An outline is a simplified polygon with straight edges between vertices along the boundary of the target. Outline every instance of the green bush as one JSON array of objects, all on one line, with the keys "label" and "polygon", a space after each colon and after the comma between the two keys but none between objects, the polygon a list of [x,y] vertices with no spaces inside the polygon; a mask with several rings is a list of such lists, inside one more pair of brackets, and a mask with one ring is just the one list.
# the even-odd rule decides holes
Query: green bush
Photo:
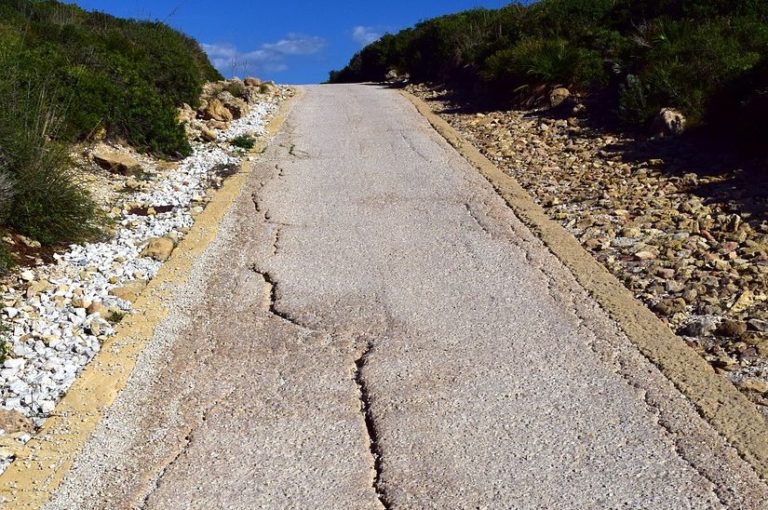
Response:
[{"label": "green bush", "polygon": [[8,331],[7,326],[3,325],[0,328],[0,364],[3,364],[9,357],[12,353],[11,345],[8,341],[6,337]]},{"label": "green bush", "polygon": [[605,77],[602,58],[594,51],[576,47],[561,39],[546,39],[533,38],[520,40],[514,47],[496,53],[487,60],[484,76],[488,81],[520,87],[545,84],[584,88],[603,81]]},{"label": "green bush", "polygon": [[[507,101],[529,90],[531,94],[543,87],[565,85],[581,92],[599,94],[625,123],[643,126],[665,106],[682,110],[691,126],[702,125],[738,133],[732,122],[753,122],[743,105],[761,105],[764,95],[762,70],[768,51],[768,2],[761,0],[543,0],[527,5],[513,4],[498,10],[478,9],[428,20],[396,34],[389,34],[358,52],[344,69],[330,73],[330,82],[381,81],[390,68],[409,73],[416,82],[440,82],[463,93],[484,95]],[[741,113],[728,115],[717,105],[730,105],[728,110]]]},{"label": "green bush", "polygon": [[710,98],[729,82],[753,68],[768,49],[768,25],[740,18],[734,19],[718,19],[694,24],[683,21],[658,22],[646,38],[637,69],[637,75],[644,84],[649,115],[665,106],[674,106],[685,111],[691,125],[697,124],[704,118]]},{"label": "green bush", "polygon": [[251,150],[255,147],[256,141],[252,136],[243,135],[235,138],[230,141],[231,144],[236,147],[247,150]]},{"label": "green bush", "polygon": [[237,98],[243,99],[247,99],[249,95],[248,89],[242,82],[236,81],[231,81],[225,86],[224,90],[228,92]]},{"label": "green bush", "polygon": [[185,156],[190,149],[174,110],[184,102],[196,107],[204,82],[221,78],[220,74],[213,68],[197,42],[161,23],[120,19],[101,13],[89,13],[75,6],[52,1],[36,2],[29,0],[0,0],[0,50],[6,49],[5,68],[17,70],[15,79],[29,86],[45,84],[58,105],[66,109],[65,119],[58,134],[62,142],[85,139],[99,128],[104,128],[109,136],[122,138],[139,149],[170,157]]}]

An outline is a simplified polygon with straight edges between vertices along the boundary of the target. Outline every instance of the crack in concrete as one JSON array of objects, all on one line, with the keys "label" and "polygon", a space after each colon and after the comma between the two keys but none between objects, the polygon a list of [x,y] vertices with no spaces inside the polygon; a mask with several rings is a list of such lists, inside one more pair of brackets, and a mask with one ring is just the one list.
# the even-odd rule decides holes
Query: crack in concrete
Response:
[{"label": "crack in concrete", "polygon": [[494,235],[486,226],[481,220],[481,219],[475,210],[471,207],[469,203],[463,203],[464,206],[468,214],[472,219],[481,229],[484,233],[488,235],[491,239],[495,239]]},{"label": "crack in concrete", "polygon": [[277,307],[278,295],[278,284],[270,272],[265,270],[260,269],[257,265],[253,265],[251,269],[264,280],[265,290],[264,309],[273,315],[291,324],[304,330],[313,331],[307,325],[303,324],[300,320],[281,310]]},{"label": "crack in concrete", "polygon": [[277,255],[280,249],[280,243],[282,238],[283,228],[280,224],[274,224],[273,236],[272,247],[272,256]]},{"label": "crack in concrete", "polygon": [[385,510],[390,510],[392,506],[382,485],[383,459],[383,454],[380,445],[378,429],[371,407],[371,395],[364,376],[364,371],[369,360],[369,357],[374,349],[374,344],[373,340],[369,340],[366,345],[365,349],[360,356],[355,361],[355,366],[354,379],[359,391],[360,399],[361,412],[363,416],[368,436],[370,451],[373,460],[374,468],[374,477],[372,482],[372,486],[380,503]]},{"label": "crack in concrete", "polygon": [[195,433],[202,425],[206,423],[211,412],[223,402],[229,400],[231,393],[222,399],[218,399],[206,408],[194,425],[188,427],[183,439],[181,446],[174,456],[164,465],[155,479],[153,485],[136,508],[142,510],[146,509],[151,498],[160,488],[163,484],[164,479],[167,474],[188,451],[194,440]]}]

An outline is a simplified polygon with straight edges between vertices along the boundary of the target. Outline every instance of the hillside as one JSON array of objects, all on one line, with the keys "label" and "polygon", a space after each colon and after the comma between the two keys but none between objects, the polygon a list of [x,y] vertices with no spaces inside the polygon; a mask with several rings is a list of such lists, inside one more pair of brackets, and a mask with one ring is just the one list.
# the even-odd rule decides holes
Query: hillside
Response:
[{"label": "hillside", "polygon": [[565,87],[575,94],[599,96],[601,106],[627,125],[647,127],[664,107],[677,109],[685,116],[687,127],[711,127],[738,140],[760,145],[757,128],[768,109],[768,3],[746,0],[684,2],[671,0],[543,0],[528,6],[513,4],[498,10],[478,9],[429,20],[395,34],[386,35],[357,53],[343,70],[331,72],[330,82],[383,81],[388,73],[407,74],[414,81],[443,83],[455,90],[470,93],[473,103],[543,101],[555,87]]},{"label": "hillside", "polygon": [[99,224],[94,205],[87,192],[79,186],[68,162],[69,145],[79,141],[109,139],[122,141],[141,151],[172,158],[189,155],[191,151],[183,125],[177,120],[177,108],[185,103],[197,106],[204,82],[221,78],[197,42],[162,23],[121,19],[55,1],[0,0],[0,63],[4,71],[0,79],[0,226],[45,244],[78,241],[98,234]]}]

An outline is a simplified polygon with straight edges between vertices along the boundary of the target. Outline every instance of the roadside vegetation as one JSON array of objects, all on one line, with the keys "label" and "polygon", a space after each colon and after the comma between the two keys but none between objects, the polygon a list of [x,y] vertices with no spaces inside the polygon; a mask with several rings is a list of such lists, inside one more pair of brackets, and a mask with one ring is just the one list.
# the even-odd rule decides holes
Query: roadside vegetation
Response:
[{"label": "roadside vegetation", "polygon": [[391,74],[409,75],[412,81],[442,83],[457,91],[471,94],[473,99],[497,103],[529,102],[545,99],[552,87],[567,87],[570,91],[595,97],[626,125],[647,127],[662,108],[675,108],[684,113],[690,127],[705,127],[760,148],[766,148],[760,134],[768,111],[768,2],[753,0],[703,0],[692,2],[676,0],[542,0],[527,6],[515,3],[498,10],[477,9],[429,20],[395,34],[388,34],[356,54],[344,69],[331,72],[330,82],[382,81]]},{"label": "roadside vegetation", "polygon": [[[108,139],[124,142],[142,151],[166,158],[179,158],[191,153],[183,126],[177,119],[177,107],[185,103],[196,107],[204,82],[222,78],[212,66],[197,42],[162,23],[121,19],[55,1],[0,0],[0,134],[0,229],[3,234],[21,234],[45,246],[86,240],[98,234],[100,221],[96,206],[71,169],[69,158],[71,144],[82,141]],[[0,241],[0,271],[11,264],[7,243]]]}]

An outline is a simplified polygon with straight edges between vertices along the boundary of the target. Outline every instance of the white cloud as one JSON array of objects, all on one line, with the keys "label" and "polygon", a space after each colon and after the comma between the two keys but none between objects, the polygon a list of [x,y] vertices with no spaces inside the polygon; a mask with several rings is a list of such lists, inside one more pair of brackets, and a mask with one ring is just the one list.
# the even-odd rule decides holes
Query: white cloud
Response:
[{"label": "white cloud", "polygon": [[360,25],[356,26],[352,29],[352,39],[362,46],[365,46],[372,43],[381,38],[383,34],[379,31],[373,27]]},{"label": "white cloud", "polygon": [[276,73],[288,70],[288,65],[285,61],[287,57],[307,56],[315,54],[323,50],[326,45],[326,40],[320,37],[291,33],[284,38],[272,43],[264,43],[256,49],[249,51],[242,51],[232,44],[202,44],[203,49],[208,55],[213,65],[224,73],[236,74],[257,73],[261,72]]}]

